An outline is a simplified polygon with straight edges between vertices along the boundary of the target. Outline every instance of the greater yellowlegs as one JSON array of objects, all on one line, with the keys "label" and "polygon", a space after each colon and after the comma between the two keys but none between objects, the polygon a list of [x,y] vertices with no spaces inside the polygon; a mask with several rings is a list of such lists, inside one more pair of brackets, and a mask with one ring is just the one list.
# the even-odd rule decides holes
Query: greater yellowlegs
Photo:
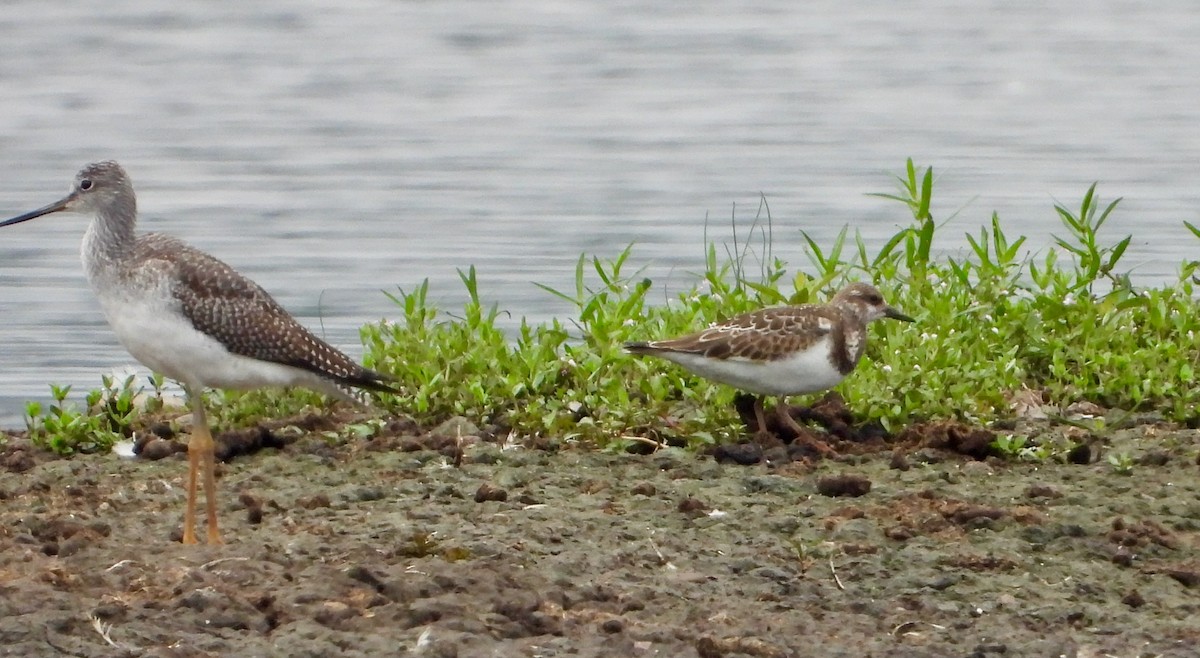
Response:
[{"label": "greater yellowlegs", "polygon": [[[735,317],[693,334],[669,340],[626,343],[625,348],[632,353],[656,356],[673,362],[702,377],[762,396],[779,396],[778,418],[800,437],[804,435],[785,407],[786,396],[822,391],[837,385],[854,369],[865,351],[868,323],[885,317],[910,322],[914,320],[885,303],[880,292],[868,283],[852,283],[840,290],[829,303],[763,309]],[[755,398],[754,411],[759,430],[764,432],[766,427],[761,398]],[[826,452],[828,446],[813,446]]]},{"label": "greater yellowlegs", "polygon": [[122,345],[147,368],[180,382],[191,402],[194,423],[189,444],[189,470],[183,544],[196,544],[195,514],[198,473],[203,472],[207,512],[207,539],[210,544],[221,543],[217,522],[213,440],[206,416],[202,394],[205,387],[234,389],[303,386],[349,401],[350,386],[389,393],[388,377],[362,367],[301,325],[259,286],[219,260],[172,237],[155,233],[134,235],[137,216],[135,192],[123,168],[113,160],[86,165],[76,176],[69,194],[54,203],[0,223],[0,228],[66,210],[92,217],[82,242],[82,260],[88,281],[99,300],[105,316]]}]

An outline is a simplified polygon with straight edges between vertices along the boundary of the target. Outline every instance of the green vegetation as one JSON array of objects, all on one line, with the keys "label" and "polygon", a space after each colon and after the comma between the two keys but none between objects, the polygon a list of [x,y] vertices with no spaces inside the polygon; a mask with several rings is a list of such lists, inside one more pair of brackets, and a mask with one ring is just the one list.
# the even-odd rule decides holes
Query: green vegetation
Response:
[{"label": "green vegetation", "polygon": [[[1121,200],[1102,203],[1093,184],[1076,207],[1054,206],[1061,228],[1052,247],[1030,254],[1022,237],[1007,237],[997,214],[968,241],[964,256],[947,256],[933,213],[933,169],[919,170],[910,160],[895,193],[876,195],[902,204],[912,221],[872,253],[859,233],[845,228],[826,246],[802,231],[809,262],[794,270],[772,254],[773,241],[795,239],[776,235],[764,201],[742,240],[734,216],[732,248],[709,243],[695,285],[660,305],[647,303],[655,283],[631,266],[633,245],[611,258],[580,256],[571,280],[537,285],[576,308],[572,320],[533,325],[523,321],[514,336],[499,329],[500,309],[481,300],[474,266],[459,272],[469,300],[457,316],[431,306],[427,282],[387,295],[395,306],[394,319],[362,328],[365,364],[396,376],[401,394],[380,398],[387,411],[409,414],[428,427],[457,414],[517,435],[588,441],[615,449],[642,440],[695,446],[730,440],[745,433],[732,408],[733,389],[707,382],[665,362],[625,355],[622,342],[676,335],[760,306],[824,300],[849,279],[874,281],[893,305],[918,319],[916,324],[874,323],[867,358],[839,388],[858,417],[893,429],[916,418],[951,418],[981,422],[1011,416],[1010,396],[1027,388],[1053,406],[1085,401],[1129,411],[1155,409],[1174,421],[1198,421],[1200,352],[1195,346],[1200,319],[1192,293],[1200,260],[1184,263],[1174,284],[1151,289],[1136,289],[1120,266],[1131,236],[1112,239],[1101,231]],[[91,429],[122,433],[130,420],[117,407],[80,415],[56,405],[46,412],[31,404],[29,428],[54,448],[82,449],[84,436],[99,445]],[[240,424],[262,416],[280,417],[322,403],[316,393],[292,392],[223,393],[214,412],[220,424]],[[1007,437],[997,449],[1016,458],[1034,449],[1017,437]],[[1200,239],[1200,229],[1185,222],[1185,229]]]},{"label": "green vegetation", "polygon": [[1107,460],[1108,463],[1115,474],[1128,476],[1133,474],[1134,462],[1133,458],[1128,453],[1113,453],[1108,455]]},{"label": "green vegetation", "polygon": [[[569,331],[560,324],[522,328],[514,343],[495,328],[496,308],[483,309],[475,291],[475,270],[461,275],[471,298],[460,321],[445,320],[426,303],[426,286],[392,298],[403,311],[403,320],[363,328],[368,363],[399,375],[405,393],[392,401],[398,409],[436,418],[458,413],[528,434],[586,438],[608,445],[630,436],[698,443],[726,440],[743,432],[732,411],[733,391],[658,361],[629,357],[620,349],[623,341],[675,335],[759,306],[824,299],[850,278],[872,279],[895,305],[918,319],[917,325],[874,324],[868,359],[840,388],[855,412],[892,428],[913,418],[948,417],[982,421],[1010,415],[1009,396],[1025,387],[1041,392],[1048,403],[1058,405],[1087,400],[1105,407],[1160,410],[1174,420],[1193,421],[1200,392],[1193,388],[1199,355],[1194,348],[1197,316],[1192,296],[1196,263],[1185,264],[1175,285],[1138,291],[1118,268],[1131,237],[1108,242],[1100,232],[1120,200],[1101,205],[1093,184],[1076,209],[1054,206],[1065,232],[1040,256],[1021,251],[1025,238],[1009,239],[995,214],[978,235],[967,235],[970,251],[965,258],[935,256],[936,224],[931,214],[933,170],[919,172],[910,160],[896,195],[879,195],[905,203],[914,221],[871,254],[860,235],[844,230],[825,248],[804,233],[810,262],[806,272],[787,277],[786,265],[770,256],[770,222],[754,219],[750,233],[761,237],[762,248],[754,252],[755,238],[727,252],[723,261],[711,243],[697,284],[663,307],[646,304],[652,281],[626,273],[631,247],[609,260],[580,257],[571,289],[543,288],[576,306],[578,314]],[[753,279],[746,277],[753,259],[759,266]]]},{"label": "green vegetation", "polygon": [[[54,402],[44,411],[40,402],[29,402],[26,407],[27,424],[30,438],[34,444],[60,454],[109,450],[114,443],[131,434],[133,425],[139,411],[134,404],[141,391],[134,387],[134,378],[131,374],[118,384],[112,376],[102,376],[102,388],[90,391],[86,398],[86,408],[81,411],[67,401],[71,387],[50,386]],[[141,411],[154,411],[161,407],[162,379],[157,377],[150,380],[157,394],[143,403]]]}]

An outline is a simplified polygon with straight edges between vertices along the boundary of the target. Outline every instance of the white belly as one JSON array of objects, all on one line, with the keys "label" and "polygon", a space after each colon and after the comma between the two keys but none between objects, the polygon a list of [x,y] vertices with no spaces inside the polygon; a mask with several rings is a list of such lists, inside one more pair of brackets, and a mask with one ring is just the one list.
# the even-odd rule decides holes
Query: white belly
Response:
[{"label": "white belly", "polygon": [[780,396],[804,394],[825,390],[837,385],[844,377],[829,360],[830,340],[826,338],[809,349],[787,358],[764,362],[756,362],[743,359],[711,359],[698,355],[682,353],[663,353],[659,355],[705,378],[756,394]]},{"label": "white belly", "polygon": [[336,391],[336,387],[310,372],[289,366],[261,361],[231,353],[218,341],[196,330],[182,314],[180,306],[167,296],[153,294],[135,299],[98,290],[98,295],[107,320],[120,342],[136,360],[155,372],[195,388],[207,387],[233,389],[272,387],[303,386],[326,392]]}]

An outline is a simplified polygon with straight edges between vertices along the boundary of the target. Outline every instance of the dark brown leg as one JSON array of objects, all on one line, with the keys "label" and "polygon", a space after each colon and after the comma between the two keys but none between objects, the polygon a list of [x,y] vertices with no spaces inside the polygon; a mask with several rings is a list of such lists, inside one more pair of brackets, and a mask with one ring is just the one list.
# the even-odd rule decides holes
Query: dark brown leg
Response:
[{"label": "dark brown leg", "polygon": [[753,409],[757,425],[757,431],[760,433],[767,433],[768,431],[763,404],[763,398],[760,396],[755,396]]},{"label": "dark brown leg", "polygon": [[837,455],[836,451],[823,441],[813,436],[812,432],[798,424],[789,412],[786,397],[780,397],[776,409],[776,414],[780,421],[796,435],[795,442],[809,447],[825,457],[832,457]]}]

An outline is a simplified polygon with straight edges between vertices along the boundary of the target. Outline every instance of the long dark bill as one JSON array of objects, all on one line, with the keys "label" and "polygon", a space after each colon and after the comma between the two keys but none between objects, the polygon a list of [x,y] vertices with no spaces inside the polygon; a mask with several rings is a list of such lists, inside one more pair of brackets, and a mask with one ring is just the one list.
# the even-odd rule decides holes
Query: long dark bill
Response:
[{"label": "long dark bill", "polygon": [[65,210],[70,202],[74,199],[75,195],[71,194],[53,203],[43,207],[4,221],[0,223],[0,227],[12,225],[28,221],[49,214]]}]

